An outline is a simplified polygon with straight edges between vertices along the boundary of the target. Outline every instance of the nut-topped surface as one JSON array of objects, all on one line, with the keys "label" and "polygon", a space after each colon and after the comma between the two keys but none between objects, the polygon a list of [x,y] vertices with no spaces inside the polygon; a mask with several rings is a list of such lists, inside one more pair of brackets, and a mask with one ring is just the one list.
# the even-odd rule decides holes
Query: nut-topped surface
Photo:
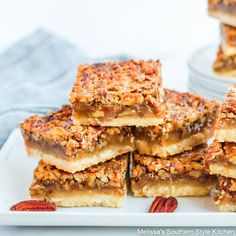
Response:
[{"label": "nut-topped surface", "polygon": [[187,127],[186,134],[190,133],[192,134],[200,131],[204,127],[212,126],[212,121],[216,119],[219,111],[219,105],[215,100],[209,101],[199,96],[189,93],[181,93],[173,90],[165,89],[164,103],[166,107],[166,113],[165,118],[163,124],[158,125],[154,127],[137,128],[139,132],[144,132],[153,139],[154,139],[158,136],[175,131],[182,128]]},{"label": "nut-topped surface", "polygon": [[162,84],[161,75],[161,65],[159,61],[127,60],[128,61],[111,62],[107,62],[89,65],[80,65],[78,69],[77,78],[72,89],[70,96],[70,101],[74,109],[82,104],[95,107],[102,106],[127,106],[140,105],[144,103],[150,103],[154,106],[158,107],[162,93],[160,88]]},{"label": "nut-topped surface", "polygon": [[236,164],[236,143],[230,142],[225,142],[221,143],[216,140],[209,146],[207,153],[205,161],[207,167],[212,163],[217,161],[224,162],[229,162],[233,164]]},{"label": "nut-topped surface", "polygon": [[176,175],[180,175],[187,174],[194,178],[198,178],[202,176],[202,174],[206,174],[203,164],[203,160],[205,156],[207,148],[207,145],[203,144],[196,147],[191,151],[186,151],[180,154],[172,156],[167,159],[163,159],[158,157],[143,155],[136,153],[134,154],[133,163],[132,174],[132,178],[137,178],[145,174],[153,174],[158,176],[163,179],[167,178],[171,178]]},{"label": "nut-topped surface", "polygon": [[72,124],[71,117],[72,110],[70,106],[65,105],[60,108],[62,109],[49,113],[42,117],[36,115],[29,118],[20,124],[21,128],[23,134],[25,139],[32,139],[37,142],[45,142],[53,146],[58,145],[62,147],[66,150],[66,154],[70,156],[74,155],[80,151],[91,152],[95,150],[98,146],[103,146],[107,144],[107,138],[115,136],[121,139],[132,137],[131,133],[131,129],[128,127],[110,127],[88,126],[76,126]]},{"label": "nut-topped surface", "polygon": [[109,187],[107,186],[114,187],[123,187],[125,184],[125,175],[127,166],[128,156],[127,154],[120,156],[103,163],[98,164],[90,167],[82,171],[77,172],[73,174],[62,170],[60,170],[55,167],[51,165],[46,164],[42,161],[40,161],[38,167],[35,169],[34,174],[35,183],[32,185],[34,186],[37,184],[47,187],[47,185],[53,186],[59,188],[66,190],[66,186],[69,182],[70,189],[81,187]]},{"label": "nut-topped surface", "polygon": [[236,118],[236,84],[233,84],[228,90],[224,101],[222,105],[221,112],[225,114],[221,114],[221,116],[227,116],[225,117],[230,118],[232,116],[234,118]]}]

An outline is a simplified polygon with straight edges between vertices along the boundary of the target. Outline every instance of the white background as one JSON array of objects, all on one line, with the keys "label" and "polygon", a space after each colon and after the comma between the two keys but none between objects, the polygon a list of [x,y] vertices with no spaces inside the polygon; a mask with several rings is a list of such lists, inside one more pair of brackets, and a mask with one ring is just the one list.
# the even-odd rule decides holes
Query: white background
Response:
[{"label": "white background", "polygon": [[[218,22],[212,19],[207,16],[207,0],[93,0],[82,1],[76,0],[23,0],[19,1],[8,0],[6,1],[0,1],[0,49],[3,50],[25,35],[30,33],[39,27],[43,27],[60,35],[79,47],[89,56],[94,58],[99,57],[110,56],[116,54],[127,54],[134,57],[149,58],[161,58],[163,66],[163,77],[165,86],[181,90],[186,90],[186,84],[188,73],[186,63],[189,56],[200,47],[210,43],[219,41],[219,35]],[[24,228],[0,227],[0,235],[31,235],[36,233],[40,235],[77,235],[81,232],[86,233],[88,228],[46,228],[41,227],[33,228]],[[97,232],[109,235],[112,233],[119,235],[119,231],[115,231],[110,228],[92,228],[89,235],[93,235]],[[132,233],[136,236],[136,229],[121,229],[123,235],[127,232]]]}]

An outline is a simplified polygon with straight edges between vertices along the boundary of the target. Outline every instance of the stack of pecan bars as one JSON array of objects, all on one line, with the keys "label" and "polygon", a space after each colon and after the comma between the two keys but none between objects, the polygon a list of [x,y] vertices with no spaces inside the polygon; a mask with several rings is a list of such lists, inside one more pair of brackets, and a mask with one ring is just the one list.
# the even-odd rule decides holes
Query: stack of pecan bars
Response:
[{"label": "stack of pecan bars", "polygon": [[215,198],[215,202],[218,206],[220,211],[236,211],[236,83],[228,91],[225,99],[222,106],[215,132],[215,138],[214,142],[210,146],[206,157],[205,164],[206,168],[209,170],[210,174],[218,175],[217,196]]},{"label": "stack of pecan bars", "polygon": [[135,196],[203,196],[209,194],[215,182],[215,178],[209,175],[204,168],[203,163],[207,149],[207,140],[213,134],[219,107],[215,101],[208,101],[196,95],[188,93],[181,93],[166,89],[165,90],[164,102],[166,111],[163,123],[155,126],[143,127],[136,127],[135,132],[135,146],[137,150],[133,153],[132,166],[131,187]]},{"label": "stack of pecan bars", "polygon": [[214,72],[219,75],[225,76],[236,77],[236,0],[208,0],[208,11],[209,15],[219,20],[220,22],[221,41],[215,61],[213,67]]},{"label": "stack of pecan bars", "polygon": [[[64,105],[58,110],[41,117],[34,115],[20,124],[28,155],[34,157],[39,157],[40,161],[34,173],[34,179],[30,189],[30,196],[35,199],[46,199],[54,202],[59,206],[99,206],[120,207],[126,195],[127,181],[131,177],[131,189],[135,196],[171,195],[176,196],[200,196],[208,194],[214,183],[214,177],[210,176],[203,168],[203,160],[206,150],[206,141],[212,134],[218,110],[218,104],[189,93],[181,93],[162,88],[161,65],[159,61],[128,60],[119,62],[109,62],[90,65],[79,65],[77,77],[72,89],[69,100],[71,105]],[[129,176],[129,168],[131,168],[131,176]],[[132,162],[128,163],[131,156]]]}]

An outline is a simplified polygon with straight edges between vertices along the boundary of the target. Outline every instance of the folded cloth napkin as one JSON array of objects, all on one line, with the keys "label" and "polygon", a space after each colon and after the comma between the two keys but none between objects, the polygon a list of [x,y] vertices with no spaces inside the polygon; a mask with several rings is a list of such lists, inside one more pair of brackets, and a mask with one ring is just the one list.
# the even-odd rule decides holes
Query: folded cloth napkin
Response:
[{"label": "folded cloth napkin", "polygon": [[19,122],[31,115],[37,113],[44,113],[61,106],[60,105],[68,102],[68,95],[76,75],[76,71],[78,63],[83,63],[89,61],[83,52],[58,36],[41,29],[39,29],[27,37],[21,40],[0,55],[0,79],[1,81],[0,88],[0,148],[12,130],[17,127]]}]

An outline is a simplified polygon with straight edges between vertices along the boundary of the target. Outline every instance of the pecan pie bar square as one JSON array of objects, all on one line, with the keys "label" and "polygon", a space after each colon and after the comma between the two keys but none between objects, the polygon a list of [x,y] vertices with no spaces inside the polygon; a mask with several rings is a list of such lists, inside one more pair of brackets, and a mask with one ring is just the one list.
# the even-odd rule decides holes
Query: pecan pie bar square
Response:
[{"label": "pecan pie bar square", "polygon": [[221,32],[221,41],[222,39],[221,45],[223,53],[227,56],[231,56],[236,55],[236,27],[233,27],[225,24],[221,24],[220,26]]},{"label": "pecan pie bar square", "polygon": [[221,143],[216,140],[209,146],[208,151],[205,160],[205,166],[207,170],[208,170],[210,174],[219,174],[227,177],[236,178],[236,143],[230,142],[225,142]]},{"label": "pecan pie bar square", "polygon": [[166,106],[166,113],[163,124],[147,127],[137,127],[135,133],[135,144],[138,151],[142,154],[164,157],[177,154],[187,150],[191,150],[195,146],[204,143],[211,137],[214,131],[214,128],[219,111],[219,104],[214,101],[209,101],[196,95],[188,93],[182,93],[171,90],[165,89],[165,93],[164,102]]},{"label": "pecan pie bar square", "polygon": [[216,74],[220,76],[231,77],[235,77],[236,75],[236,54],[232,55],[227,55],[223,52],[222,47],[223,46],[219,46],[218,53],[217,51],[217,56],[214,62],[213,66],[213,70],[215,73]]},{"label": "pecan pie bar square", "polygon": [[125,154],[112,159],[106,162],[95,165],[84,170],[75,173],[71,173],[58,169],[54,166],[45,163],[41,160],[34,172],[34,179],[29,191],[32,198],[34,199],[43,200],[45,199],[54,202],[56,205],[64,207],[89,206],[119,207],[122,206],[126,193],[126,174],[128,162],[128,154]]},{"label": "pecan pie bar square", "polygon": [[77,78],[70,94],[70,101],[72,105],[73,113],[72,117],[74,124],[79,125],[123,126],[148,126],[161,123],[163,119],[164,112],[164,108],[161,103],[163,96],[163,92],[161,74],[161,65],[159,61],[127,60],[129,61],[110,62],[88,65],[80,65],[78,68]]},{"label": "pecan pie bar square", "polygon": [[235,13],[236,9],[236,4],[235,0],[208,0],[208,14],[213,17],[217,19],[221,22],[225,24],[227,24],[236,27],[236,17]]},{"label": "pecan pie bar square", "polygon": [[236,179],[224,177],[225,176],[218,176],[217,191],[217,195],[214,199],[215,204],[218,206],[219,211],[224,212],[235,212],[236,210]]},{"label": "pecan pie bar square", "polygon": [[29,156],[38,157],[48,164],[54,165],[59,169],[74,173],[74,172],[82,170],[88,167],[113,158],[117,156],[134,150],[133,140],[134,140],[130,127],[109,127],[87,126],[74,126],[71,119],[72,110],[70,106],[62,106],[61,109],[50,113],[42,117],[36,115],[29,118],[20,124],[26,147]]},{"label": "pecan pie bar square", "polygon": [[156,196],[203,196],[209,194],[215,182],[215,177],[208,174],[204,168],[203,164],[203,160],[206,153],[207,145],[203,144],[196,147],[192,150],[188,151],[172,156],[167,159],[152,156],[142,155],[137,152],[133,154],[132,162],[131,185],[131,189],[135,197],[143,196],[147,197]]},{"label": "pecan pie bar square", "polygon": [[236,142],[236,83],[229,88],[224,101],[223,102],[220,113],[219,118],[219,120],[216,126],[215,135],[216,139],[221,142]]}]

